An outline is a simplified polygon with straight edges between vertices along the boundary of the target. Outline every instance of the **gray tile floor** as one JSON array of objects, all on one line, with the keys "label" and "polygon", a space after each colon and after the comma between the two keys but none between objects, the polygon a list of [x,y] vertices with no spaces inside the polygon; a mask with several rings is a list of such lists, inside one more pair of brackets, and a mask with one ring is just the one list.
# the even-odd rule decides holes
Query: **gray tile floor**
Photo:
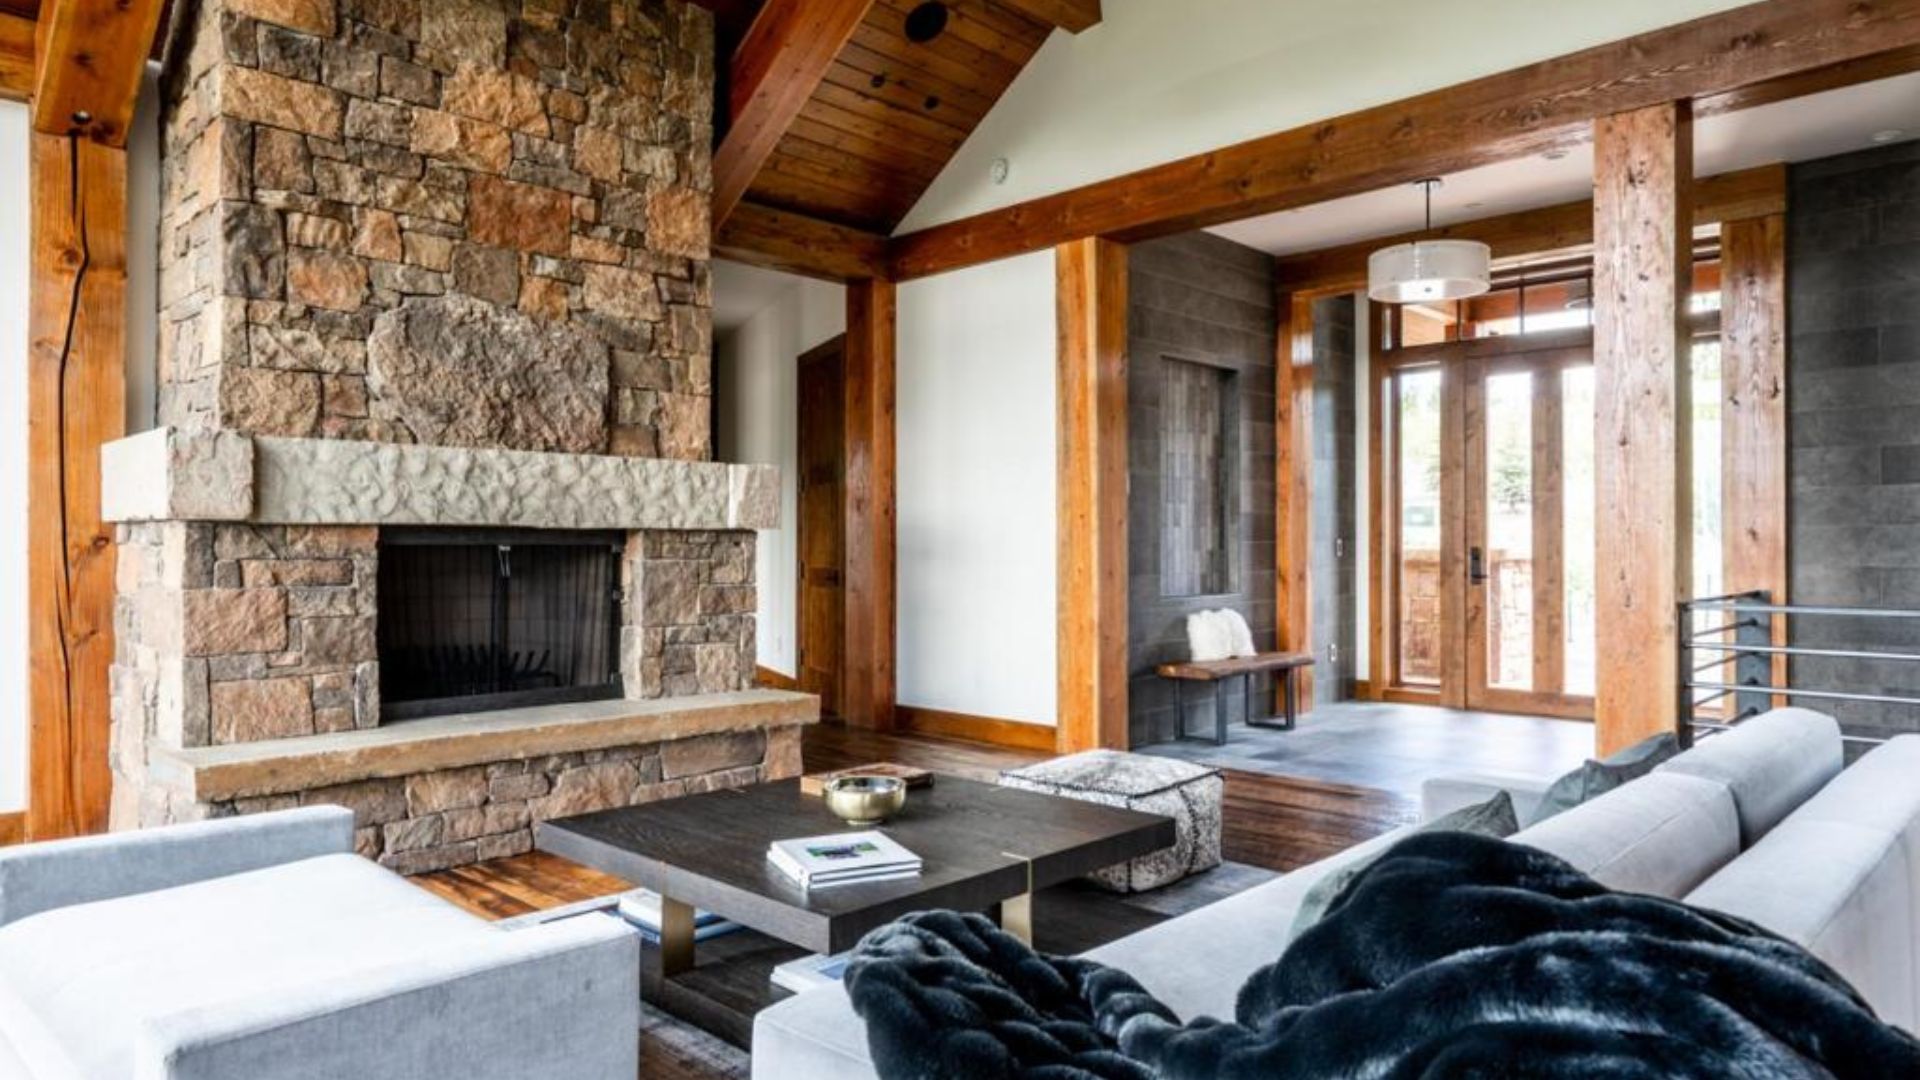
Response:
[{"label": "gray tile floor", "polygon": [[1292,732],[1229,726],[1229,743],[1217,747],[1207,742],[1178,742],[1140,748],[1142,752],[1254,772],[1311,778],[1384,790],[1416,799],[1425,777],[1450,772],[1499,771],[1551,776],[1570,770],[1594,752],[1592,724],[1549,718],[1451,710],[1428,706],[1362,702],[1343,702],[1315,707]]}]

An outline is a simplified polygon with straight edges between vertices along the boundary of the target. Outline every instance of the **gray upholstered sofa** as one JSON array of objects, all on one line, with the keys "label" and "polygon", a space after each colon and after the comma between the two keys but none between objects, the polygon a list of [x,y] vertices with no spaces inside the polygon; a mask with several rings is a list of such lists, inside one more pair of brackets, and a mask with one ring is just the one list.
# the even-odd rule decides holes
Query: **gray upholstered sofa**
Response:
[{"label": "gray upholstered sofa", "polygon": [[[1523,830],[1514,840],[1557,854],[1613,888],[1679,898],[1751,919],[1807,947],[1848,977],[1885,1019],[1912,1031],[1920,1016],[1920,736],[1901,737],[1872,751],[1843,772],[1840,734],[1832,718],[1802,709],[1780,709],[1706,740],[1645,777]],[[1088,953],[1091,958],[1125,969],[1182,1016],[1232,1016],[1236,990],[1250,973],[1283,951],[1297,909],[1309,887],[1329,871],[1395,843],[1398,832]],[[760,1013],[754,1028],[753,1074],[760,1080],[842,1080],[873,1075],[863,1028],[839,985],[800,994]],[[1435,780],[1424,791],[1428,818],[1507,789],[1514,792],[1522,820],[1527,821],[1547,783],[1536,778],[1487,776]]]},{"label": "gray upholstered sofa", "polygon": [[566,1077],[576,1080],[633,1080],[639,1065],[638,937],[615,918],[582,917],[510,932],[499,930],[353,853],[351,811],[323,807],[0,850],[0,1077],[39,1080],[391,1080]]}]

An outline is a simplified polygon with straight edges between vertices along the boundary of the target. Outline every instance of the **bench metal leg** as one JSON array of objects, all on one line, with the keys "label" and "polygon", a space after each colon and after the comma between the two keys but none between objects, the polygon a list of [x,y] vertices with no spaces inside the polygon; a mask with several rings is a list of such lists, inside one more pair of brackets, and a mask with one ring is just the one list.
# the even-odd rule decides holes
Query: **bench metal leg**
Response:
[{"label": "bench metal leg", "polygon": [[1224,686],[1225,680],[1216,680],[1214,685],[1215,736],[1213,741],[1215,745],[1224,745],[1227,741],[1227,733],[1226,696]]},{"label": "bench metal leg", "polygon": [[1298,668],[1289,668],[1274,672],[1283,700],[1283,712],[1277,723],[1272,720],[1255,721],[1252,717],[1249,703],[1248,726],[1275,730],[1290,731],[1295,729],[1297,717],[1296,676]]}]

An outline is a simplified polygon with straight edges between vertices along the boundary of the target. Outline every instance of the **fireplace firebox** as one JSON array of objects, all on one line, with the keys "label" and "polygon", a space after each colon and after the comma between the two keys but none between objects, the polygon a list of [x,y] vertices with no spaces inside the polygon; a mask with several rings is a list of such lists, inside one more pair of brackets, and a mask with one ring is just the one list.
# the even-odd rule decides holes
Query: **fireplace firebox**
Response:
[{"label": "fireplace firebox", "polygon": [[382,722],[549,704],[619,698],[623,691],[619,665],[623,534],[616,532],[389,528],[380,537],[378,642]]}]

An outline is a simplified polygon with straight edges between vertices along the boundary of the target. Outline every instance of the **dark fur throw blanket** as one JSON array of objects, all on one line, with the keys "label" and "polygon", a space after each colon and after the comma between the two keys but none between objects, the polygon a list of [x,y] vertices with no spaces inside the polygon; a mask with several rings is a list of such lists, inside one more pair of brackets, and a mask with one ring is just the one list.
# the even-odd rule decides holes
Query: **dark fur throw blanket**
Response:
[{"label": "dark fur throw blanket", "polygon": [[1214,1080],[1453,1077],[1706,1078],[1920,1078],[1920,1041],[1880,1021],[1842,978],[1805,951],[1747,922],[1664,899],[1612,892],[1552,856],[1518,845],[1454,832],[1411,836],[1362,873],[1313,927],[1241,987],[1234,1021],[1176,1017],[1127,974],[1089,961],[1039,955],[980,916],[938,912],[914,915],[868,935],[846,975],[852,1004],[865,1021],[877,1071],[887,1080]]}]

